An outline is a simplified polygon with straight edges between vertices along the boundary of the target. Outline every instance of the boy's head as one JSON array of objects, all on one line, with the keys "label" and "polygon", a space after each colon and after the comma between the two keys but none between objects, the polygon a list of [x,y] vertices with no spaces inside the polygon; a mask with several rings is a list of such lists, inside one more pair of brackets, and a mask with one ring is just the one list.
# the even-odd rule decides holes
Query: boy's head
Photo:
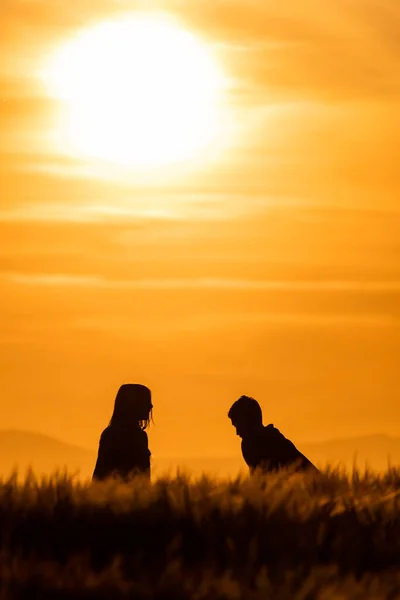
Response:
[{"label": "boy's head", "polygon": [[258,429],[262,426],[262,411],[260,405],[254,398],[246,396],[241,396],[231,407],[228,413],[228,417],[232,420],[232,424],[236,429],[236,434],[242,438]]}]

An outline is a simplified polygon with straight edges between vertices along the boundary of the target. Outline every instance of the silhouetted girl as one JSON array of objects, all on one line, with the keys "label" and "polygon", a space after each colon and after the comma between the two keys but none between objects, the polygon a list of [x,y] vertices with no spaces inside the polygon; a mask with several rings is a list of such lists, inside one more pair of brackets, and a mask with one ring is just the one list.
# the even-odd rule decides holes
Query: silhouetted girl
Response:
[{"label": "silhouetted girl", "polygon": [[140,474],[145,475],[150,479],[150,458],[151,454],[148,448],[148,438],[145,430],[149,425],[152,414],[151,392],[146,386],[138,384],[125,384],[120,387],[116,397],[113,414],[108,427],[102,433],[100,440],[97,460],[93,476],[93,480],[103,480],[108,477],[115,476],[128,480],[131,476]]}]

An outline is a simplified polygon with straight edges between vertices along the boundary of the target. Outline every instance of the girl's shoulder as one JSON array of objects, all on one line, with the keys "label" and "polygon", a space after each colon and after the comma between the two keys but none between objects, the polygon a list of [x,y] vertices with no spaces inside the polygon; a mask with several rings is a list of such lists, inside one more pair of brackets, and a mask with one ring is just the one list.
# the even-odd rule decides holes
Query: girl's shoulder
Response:
[{"label": "girl's shoulder", "polygon": [[104,442],[111,438],[113,436],[113,432],[111,426],[107,426],[102,432],[100,438],[100,442]]},{"label": "girl's shoulder", "polygon": [[110,425],[102,432],[101,438],[106,440],[107,439],[118,439],[127,438],[131,440],[135,440],[143,442],[148,440],[147,432],[139,427],[128,427],[124,426],[122,427]]},{"label": "girl's shoulder", "polygon": [[135,447],[145,449],[143,448],[148,448],[148,437],[147,432],[139,427],[133,429],[133,431],[129,434],[128,439],[129,439],[129,443],[134,445]]},{"label": "girl's shoulder", "polygon": [[135,427],[132,431],[132,436],[141,441],[147,441],[148,439],[148,437],[147,432],[139,427]]}]

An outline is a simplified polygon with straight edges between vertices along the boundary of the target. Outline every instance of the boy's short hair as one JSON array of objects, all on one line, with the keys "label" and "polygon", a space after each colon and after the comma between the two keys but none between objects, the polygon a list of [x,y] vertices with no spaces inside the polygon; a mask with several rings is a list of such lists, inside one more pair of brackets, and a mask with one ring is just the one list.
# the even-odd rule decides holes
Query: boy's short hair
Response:
[{"label": "boy's short hair", "polygon": [[232,420],[239,420],[244,417],[251,421],[258,422],[262,423],[262,411],[260,406],[258,402],[253,398],[248,396],[242,395],[231,407],[228,413],[228,417]]}]

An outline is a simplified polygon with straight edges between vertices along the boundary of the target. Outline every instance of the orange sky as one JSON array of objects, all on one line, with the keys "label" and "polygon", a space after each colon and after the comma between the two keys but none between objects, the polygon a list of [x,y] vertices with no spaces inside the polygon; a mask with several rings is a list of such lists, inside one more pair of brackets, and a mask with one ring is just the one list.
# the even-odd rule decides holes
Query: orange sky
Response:
[{"label": "orange sky", "polygon": [[[397,0],[289,0],[283,3],[249,0],[202,2],[144,2],[100,0],[2,0],[0,27],[0,279],[2,303],[0,348],[3,428],[19,428],[43,432],[86,447],[95,447],[111,412],[117,386],[126,381],[141,381],[153,389],[156,426],[149,433],[152,451],[160,455],[226,455],[238,452],[238,441],[225,415],[231,403],[244,392],[261,400],[266,422],[272,422],[295,440],[311,441],[380,431],[400,435],[399,393],[400,309],[398,148],[400,139],[398,108],[400,90],[398,25],[400,8]],[[79,30],[126,12],[150,8],[169,11],[211,46],[233,83],[227,101],[235,119],[235,135],[230,147],[216,160],[200,159],[194,170],[184,165],[150,181],[103,170],[76,157],[66,156],[53,145],[52,131],[60,116],[57,104],[47,96],[36,75],[38,66],[56,45]]]}]

